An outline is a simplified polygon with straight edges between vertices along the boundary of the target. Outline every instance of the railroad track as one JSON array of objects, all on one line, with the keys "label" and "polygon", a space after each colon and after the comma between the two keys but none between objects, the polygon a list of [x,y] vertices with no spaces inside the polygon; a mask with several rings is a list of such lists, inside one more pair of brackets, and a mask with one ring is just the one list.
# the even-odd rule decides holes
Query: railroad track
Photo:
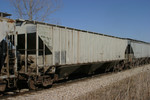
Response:
[{"label": "railroad track", "polygon": [[68,85],[75,82],[79,82],[94,78],[94,77],[98,77],[102,76],[109,75],[116,73],[117,72],[109,72],[107,73],[97,74],[90,76],[90,75],[85,77],[73,79],[71,79],[59,81],[53,84],[52,87],[44,87],[46,88],[42,87],[41,87],[35,90],[30,90],[26,88],[25,89],[17,90],[11,90],[0,94],[0,99],[7,99],[8,98],[20,96],[26,94],[30,94],[35,93],[39,91],[42,91],[46,89],[51,89],[49,88],[53,89],[58,88],[63,86]]},{"label": "railroad track", "polygon": [[[12,90],[5,92],[4,93],[0,95],[0,99],[7,99],[8,98],[20,96],[26,94],[30,94],[34,93],[48,89],[52,89],[59,88],[63,86],[66,86],[72,83],[78,82],[82,82],[83,81],[84,83],[85,80],[89,80],[93,78],[105,76],[109,76],[113,74],[117,73],[119,72],[106,72],[108,73],[103,73],[99,74],[89,75],[85,77],[76,78],[72,79],[68,79],[60,81],[57,82],[52,85],[52,87],[47,87],[45,88],[41,87],[35,90],[30,90],[26,88],[27,89],[16,90]],[[120,71],[123,72],[131,69],[127,69],[125,70]]]}]

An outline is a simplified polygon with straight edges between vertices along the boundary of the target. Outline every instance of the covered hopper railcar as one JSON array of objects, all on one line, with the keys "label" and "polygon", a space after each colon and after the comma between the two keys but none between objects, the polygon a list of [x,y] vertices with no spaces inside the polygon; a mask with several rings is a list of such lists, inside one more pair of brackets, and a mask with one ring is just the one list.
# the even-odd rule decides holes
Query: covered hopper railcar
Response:
[{"label": "covered hopper railcar", "polygon": [[2,17],[4,16],[8,16],[10,14],[1,13],[0,12],[1,16],[3,14],[3,16],[0,17],[0,92],[3,91],[7,88],[11,88],[16,87],[16,83],[15,85],[17,78],[17,65],[16,48],[16,43],[15,39],[16,35],[15,30],[15,20],[10,19]]},{"label": "covered hopper railcar", "polygon": [[[66,27],[48,24],[39,22],[24,20],[17,20],[16,23],[16,30],[18,34],[18,50],[21,54],[20,67],[19,73],[21,73],[20,76],[24,79],[28,80],[29,78],[29,85],[33,86],[33,84],[31,83],[38,84],[43,84],[43,86],[51,85],[53,81],[58,81],[56,80],[67,78],[72,74],[77,73],[79,74],[84,73],[89,74],[93,73],[99,69],[106,69],[105,67],[111,68],[112,67],[117,66],[124,67],[123,64],[124,64],[128,61],[126,49],[131,49],[129,48],[128,47],[128,40],[126,39],[96,33],[80,30]],[[34,87],[29,87],[32,88],[36,88]],[[22,77],[25,76],[27,77]]]},{"label": "covered hopper railcar", "polygon": [[128,50],[132,51],[130,53],[130,59],[132,60],[132,64],[135,65],[141,65],[146,63],[150,61],[150,43],[145,42],[141,41],[134,40],[132,39],[128,39],[129,45],[130,45],[130,49]]}]

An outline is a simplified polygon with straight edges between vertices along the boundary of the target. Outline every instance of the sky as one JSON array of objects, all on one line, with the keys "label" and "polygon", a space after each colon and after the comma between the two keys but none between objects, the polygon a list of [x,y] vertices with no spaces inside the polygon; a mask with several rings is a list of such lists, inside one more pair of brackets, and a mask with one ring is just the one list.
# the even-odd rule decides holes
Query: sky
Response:
[{"label": "sky", "polygon": [[[49,20],[48,23],[51,23],[56,21],[59,25],[80,29],[95,32],[124,38],[130,38],[143,41],[150,42],[150,0],[62,0],[62,5],[60,9],[56,12],[51,15]],[[0,0],[0,12],[5,12],[13,14],[15,12],[14,11],[8,0]],[[11,15],[13,16],[11,18],[15,19],[16,17],[15,15]]]}]

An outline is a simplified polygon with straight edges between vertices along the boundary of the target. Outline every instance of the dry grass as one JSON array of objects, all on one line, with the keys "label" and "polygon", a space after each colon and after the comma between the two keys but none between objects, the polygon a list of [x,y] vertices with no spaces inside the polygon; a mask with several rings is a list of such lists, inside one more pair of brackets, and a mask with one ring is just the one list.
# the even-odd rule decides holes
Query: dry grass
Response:
[{"label": "dry grass", "polygon": [[150,80],[149,75],[150,77],[150,71],[145,71],[147,72],[142,72],[134,76],[127,78],[124,80],[122,80],[116,83],[114,83],[102,89],[99,89],[86,94],[83,96],[81,96],[75,99],[76,100],[150,100]]}]

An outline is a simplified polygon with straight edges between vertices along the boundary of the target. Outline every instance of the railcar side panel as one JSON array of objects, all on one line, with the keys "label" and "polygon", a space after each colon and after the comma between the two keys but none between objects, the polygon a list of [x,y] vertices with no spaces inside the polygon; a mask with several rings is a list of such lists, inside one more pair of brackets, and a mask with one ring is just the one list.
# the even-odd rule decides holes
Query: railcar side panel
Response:
[{"label": "railcar side panel", "polygon": [[55,64],[61,65],[70,64],[85,63],[89,63],[103,61],[121,60],[125,59],[125,50],[127,46],[127,40],[123,39],[106,36],[82,31],[75,30],[73,29],[63,28],[55,26],[42,25],[38,24],[37,30],[41,38],[48,47],[52,52],[53,58],[48,60],[54,63],[52,63],[50,64],[57,65]]},{"label": "railcar side panel", "polygon": [[139,42],[131,41],[131,45],[133,49],[134,53],[134,57],[137,58],[139,58],[150,57],[150,44],[144,43]]}]

